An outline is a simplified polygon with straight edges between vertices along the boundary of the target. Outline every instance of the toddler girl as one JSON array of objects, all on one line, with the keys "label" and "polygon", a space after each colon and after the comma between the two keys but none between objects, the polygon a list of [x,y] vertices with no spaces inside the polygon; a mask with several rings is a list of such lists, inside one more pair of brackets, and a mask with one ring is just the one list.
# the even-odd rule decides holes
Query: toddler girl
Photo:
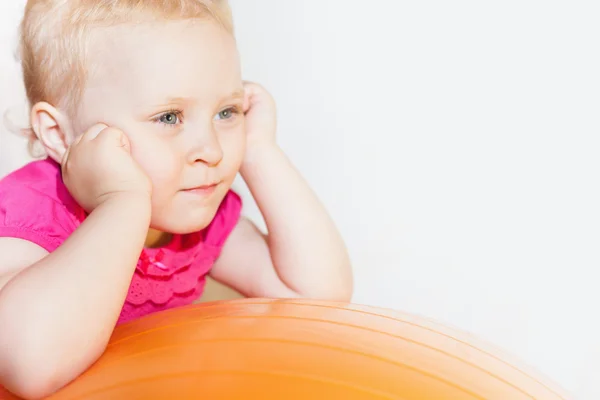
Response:
[{"label": "toddler girl", "polygon": [[[192,303],[201,295],[207,274],[249,297],[290,298],[298,297],[350,301],[352,289],[350,263],[342,239],[319,201],[277,145],[274,99],[258,84],[243,82],[228,3],[223,0],[28,0],[21,26],[21,60],[30,108],[32,142],[40,144],[46,155],[0,180],[0,385],[26,399],[48,396],[78,376],[102,354],[116,324],[163,310]],[[248,220],[240,216],[241,200],[230,188],[238,171],[245,180],[264,217],[269,233],[265,236]]]}]

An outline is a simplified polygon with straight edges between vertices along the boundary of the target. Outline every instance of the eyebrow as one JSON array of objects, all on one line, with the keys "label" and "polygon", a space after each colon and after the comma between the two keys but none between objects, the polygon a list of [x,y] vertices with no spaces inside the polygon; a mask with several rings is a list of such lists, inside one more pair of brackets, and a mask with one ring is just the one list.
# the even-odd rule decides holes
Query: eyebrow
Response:
[{"label": "eyebrow", "polygon": [[[158,103],[151,106],[153,108],[159,108],[164,107],[170,104],[184,104],[188,105],[197,103],[198,99],[191,97],[167,97],[164,102]],[[222,100],[239,100],[243,99],[246,93],[244,89],[239,89],[222,98]]]},{"label": "eyebrow", "polygon": [[197,102],[198,101],[193,98],[189,97],[167,97],[163,102],[155,104],[154,106],[156,107],[160,107],[169,104],[192,104]]},{"label": "eyebrow", "polygon": [[227,97],[227,98],[232,99],[242,98],[243,99],[245,95],[245,91],[244,89],[240,89],[233,92],[233,93],[228,96]]},{"label": "eyebrow", "polygon": [[[197,99],[190,97],[169,97],[161,104],[157,104],[153,106],[158,107],[163,106],[167,104],[193,104],[197,102]],[[243,99],[245,95],[245,89],[239,89],[226,96],[223,97],[223,99]]]}]

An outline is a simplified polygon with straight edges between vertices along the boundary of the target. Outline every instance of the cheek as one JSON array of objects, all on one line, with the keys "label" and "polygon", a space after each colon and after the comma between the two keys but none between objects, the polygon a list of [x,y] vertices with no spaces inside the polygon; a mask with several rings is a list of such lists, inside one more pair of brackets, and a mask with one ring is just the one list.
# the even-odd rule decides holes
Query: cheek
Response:
[{"label": "cheek", "polygon": [[246,141],[245,132],[241,131],[224,135],[221,141],[224,156],[223,161],[223,165],[227,170],[229,175],[236,175],[240,167],[244,157],[246,148]]},{"label": "cheek", "polygon": [[145,137],[144,140],[139,140],[131,139],[132,152],[132,156],[152,181],[155,191],[157,187],[166,188],[179,184],[179,178],[181,173],[182,163],[181,157],[176,152],[168,141],[159,138]]}]

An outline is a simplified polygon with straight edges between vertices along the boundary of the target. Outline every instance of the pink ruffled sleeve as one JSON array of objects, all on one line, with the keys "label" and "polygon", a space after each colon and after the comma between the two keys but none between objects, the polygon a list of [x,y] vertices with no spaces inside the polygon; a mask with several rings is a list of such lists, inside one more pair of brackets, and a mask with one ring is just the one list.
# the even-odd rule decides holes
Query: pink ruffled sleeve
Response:
[{"label": "pink ruffled sleeve", "polygon": [[242,201],[239,195],[233,191],[229,191],[225,197],[211,224],[206,228],[205,233],[204,242],[212,247],[222,248],[225,242],[239,221],[241,215]]},{"label": "pink ruffled sleeve", "polygon": [[56,250],[76,228],[76,221],[65,206],[59,201],[32,188],[22,186],[18,187],[4,184],[0,189],[0,237],[8,237],[22,239],[35,243],[49,252]]}]

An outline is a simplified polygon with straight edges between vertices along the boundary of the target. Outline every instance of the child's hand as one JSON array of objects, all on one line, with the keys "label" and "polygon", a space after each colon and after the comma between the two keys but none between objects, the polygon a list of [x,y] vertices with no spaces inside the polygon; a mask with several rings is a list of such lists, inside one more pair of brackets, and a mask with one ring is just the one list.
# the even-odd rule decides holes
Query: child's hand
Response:
[{"label": "child's hand", "polygon": [[245,162],[252,158],[257,150],[262,148],[276,145],[276,128],[277,124],[276,107],[273,97],[262,87],[255,83],[245,81],[244,86],[245,90],[244,111],[246,118],[247,146]]},{"label": "child's hand", "polygon": [[92,127],[76,140],[67,150],[62,161],[62,173],[64,182],[73,197],[86,211],[90,212],[103,202],[116,196],[131,194],[146,196],[150,199],[152,188],[151,181],[131,156],[129,140],[121,130],[109,127],[103,124],[98,124]]},{"label": "child's hand", "polygon": [[348,253],[342,238],[327,211],[296,168],[276,143],[276,115],[275,102],[265,89],[253,83],[245,83],[246,94],[244,106],[247,140],[247,149],[240,172],[256,203],[266,224],[267,235],[263,234],[247,219],[243,219],[232,232],[211,273],[218,280],[232,287],[248,297],[291,298],[304,297],[348,302],[351,298],[353,286],[352,270]]}]

